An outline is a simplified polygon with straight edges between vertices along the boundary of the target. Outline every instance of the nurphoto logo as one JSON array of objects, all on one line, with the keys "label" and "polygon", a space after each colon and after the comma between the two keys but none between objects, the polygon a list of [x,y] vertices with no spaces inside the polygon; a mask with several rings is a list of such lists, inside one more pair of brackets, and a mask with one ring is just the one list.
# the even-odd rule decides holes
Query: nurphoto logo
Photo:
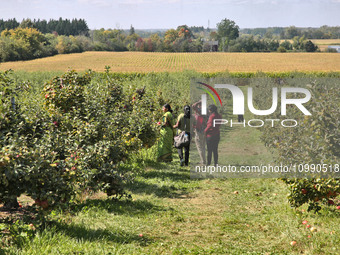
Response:
[{"label": "nurphoto logo", "polygon": [[[312,114],[302,105],[308,102],[311,98],[311,94],[309,90],[304,88],[290,87],[281,87],[281,115],[284,116],[286,115],[286,111],[287,105],[295,105],[303,114],[307,116]],[[207,84],[200,82],[196,82],[205,86],[211,90],[212,90],[219,100],[222,107],[222,101],[219,95],[215,89],[227,89],[231,92],[233,100],[233,115],[244,115],[245,109],[245,98],[242,90],[238,87],[234,85],[228,84],[215,84],[214,88]],[[278,88],[273,86],[272,91],[272,104],[270,109],[260,110],[255,108],[253,104],[253,88],[249,86],[247,92],[248,96],[247,101],[249,111],[255,115],[264,116],[269,115],[275,112],[277,108],[278,104]],[[202,115],[207,115],[207,94],[211,97],[216,105],[216,101],[212,94],[208,90],[203,88],[197,87],[207,93],[201,95],[201,99],[202,103],[201,112]],[[248,126],[253,127],[261,127],[264,125],[265,121],[271,123],[273,128],[276,121],[280,121],[279,119],[267,119],[264,121],[260,119],[252,119],[247,122]],[[280,122],[283,127],[293,127],[297,126],[297,121],[293,119],[287,119]],[[232,128],[233,123],[232,120],[229,121],[225,119],[215,119],[213,124],[226,124],[230,122]],[[303,98],[287,98],[287,93],[300,93],[306,96]],[[243,124],[245,127],[246,123],[244,119]],[[266,97],[261,100],[268,100]],[[257,125],[253,124],[257,122]]]}]

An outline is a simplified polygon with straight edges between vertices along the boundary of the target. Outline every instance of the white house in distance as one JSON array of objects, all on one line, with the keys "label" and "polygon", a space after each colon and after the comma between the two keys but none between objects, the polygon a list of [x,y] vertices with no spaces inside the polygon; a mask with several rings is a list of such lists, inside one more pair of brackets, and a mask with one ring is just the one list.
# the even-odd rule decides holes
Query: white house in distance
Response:
[{"label": "white house in distance", "polygon": [[335,49],[339,54],[340,52],[340,45],[330,45],[329,47],[328,45],[328,49]]}]

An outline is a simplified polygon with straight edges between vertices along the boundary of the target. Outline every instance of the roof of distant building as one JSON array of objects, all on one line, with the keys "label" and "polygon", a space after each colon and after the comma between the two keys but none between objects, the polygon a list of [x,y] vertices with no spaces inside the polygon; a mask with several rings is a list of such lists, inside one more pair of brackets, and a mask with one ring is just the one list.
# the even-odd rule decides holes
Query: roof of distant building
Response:
[{"label": "roof of distant building", "polygon": [[217,45],[218,45],[218,41],[206,41],[204,42],[210,45],[214,45],[212,46]]}]

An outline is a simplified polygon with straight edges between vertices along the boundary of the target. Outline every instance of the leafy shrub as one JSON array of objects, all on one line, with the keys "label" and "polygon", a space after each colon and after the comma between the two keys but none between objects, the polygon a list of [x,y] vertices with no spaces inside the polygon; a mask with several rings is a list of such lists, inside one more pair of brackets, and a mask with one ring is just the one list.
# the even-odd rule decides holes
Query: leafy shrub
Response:
[{"label": "leafy shrub", "polygon": [[277,52],[283,53],[287,51],[284,47],[280,46],[277,50]]},{"label": "leafy shrub", "polygon": [[282,47],[286,49],[287,50],[292,50],[293,49],[292,44],[288,41],[286,40],[280,44],[280,47]]},{"label": "leafy shrub", "polygon": [[[339,112],[339,103],[337,99],[340,93],[338,79],[329,79],[325,78],[321,79],[312,78],[296,79],[285,79],[285,84],[295,87],[306,87],[310,90],[312,97],[310,101],[303,105],[311,112],[311,116],[304,116],[297,107],[288,107],[287,112],[287,116],[282,116],[278,110],[268,118],[281,120],[289,118],[294,119],[298,122],[298,127],[293,129],[280,126],[273,128],[270,125],[263,128],[262,136],[261,138],[267,147],[277,150],[279,155],[276,162],[286,165],[296,165],[296,169],[304,167],[314,166],[327,167],[327,169],[339,167],[340,147],[340,124],[338,120]],[[284,179],[290,189],[289,201],[293,207],[300,206],[305,203],[309,204],[309,210],[319,210],[321,207],[317,204],[324,199],[327,199],[327,204],[334,204],[333,200],[326,198],[338,196],[339,188],[339,182],[337,174],[322,175],[317,173],[313,174],[311,169],[310,174],[301,179],[301,175],[294,176],[299,178],[291,178],[289,177]],[[263,98],[271,98],[271,90],[266,86],[260,86],[256,90],[258,94],[255,100],[260,109],[270,109],[269,102],[264,102]]]}]

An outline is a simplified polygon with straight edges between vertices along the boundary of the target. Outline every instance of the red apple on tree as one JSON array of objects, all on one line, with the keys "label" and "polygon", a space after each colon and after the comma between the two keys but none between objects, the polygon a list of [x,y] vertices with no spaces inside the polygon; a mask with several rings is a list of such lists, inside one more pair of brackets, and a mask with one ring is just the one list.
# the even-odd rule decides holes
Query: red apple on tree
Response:
[{"label": "red apple on tree", "polygon": [[41,201],[41,206],[43,209],[47,209],[48,207],[48,202],[46,198],[45,200]]},{"label": "red apple on tree", "polygon": [[36,229],[33,223],[30,223],[29,225],[32,230],[36,230]]},{"label": "red apple on tree", "polygon": [[35,202],[35,203],[37,206],[41,206],[41,202],[40,199],[36,199]]},{"label": "red apple on tree", "polygon": [[330,205],[334,205],[334,201],[332,200],[328,200],[328,204]]}]

